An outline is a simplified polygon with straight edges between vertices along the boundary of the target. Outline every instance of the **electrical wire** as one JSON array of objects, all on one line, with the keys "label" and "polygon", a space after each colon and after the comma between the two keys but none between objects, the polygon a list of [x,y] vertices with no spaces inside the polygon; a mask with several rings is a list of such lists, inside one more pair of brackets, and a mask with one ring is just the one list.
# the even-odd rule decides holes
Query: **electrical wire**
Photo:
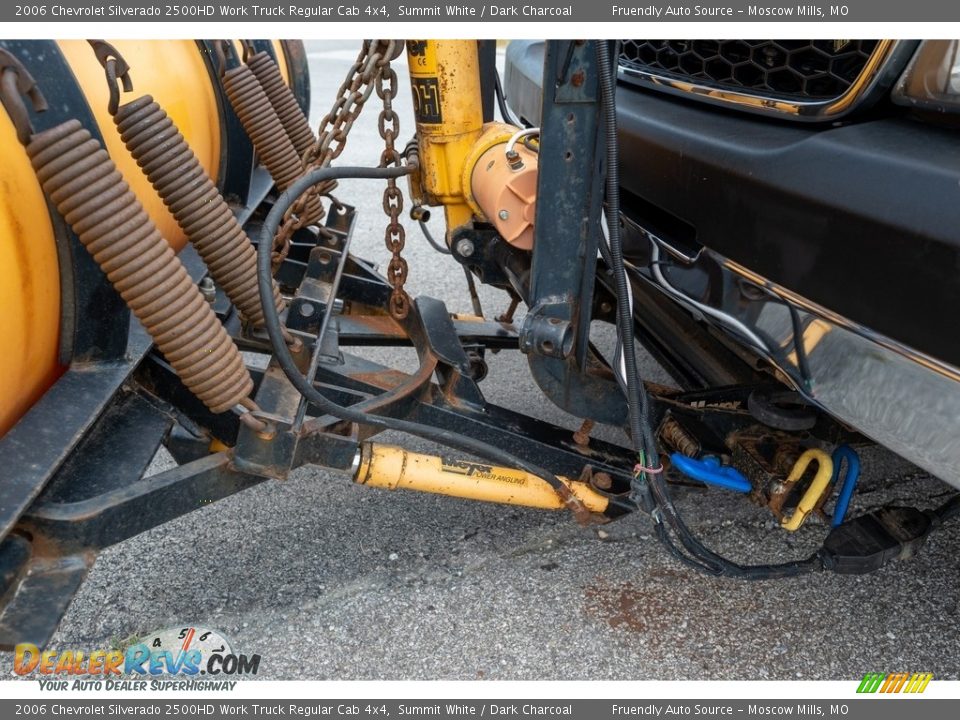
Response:
[{"label": "electrical wire", "polygon": [[290,382],[308,401],[327,414],[347,421],[385,430],[393,430],[419,437],[521,469],[544,480],[565,500],[571,497],[569,489],[554,473],[485,442],[438,427],[373,414],[337,404],[318,391],[310,380],[299,371],[294,358],[283,337],[283,327],[278,313],[272,301],[271,252],[275,235],[285,214],[298,198],[311,187],[329,180],[354,179],[385,179],[401,177],[411,172],[411,167],[367,168],[359,167],[327,167],[313,170],[303,175],[282,193],[266,217],[259,236],[257,272],[265,326],[278,364]]},{"label": "electrical wire", "polygon": [[452,254],[450,249],[437,241],[433,236],[426,224],[423,220],[418,220],[419,226],[425,238],[434,250],[441,254],[448,255]]},{"label": "electrical wire", "polygon": [[[467,287],[471,302],[472,307],[475,315],[483,317],[482,307],[476,285],[471,270],[465,265],[461,265],[464,271]],[[423,234],[428,243],[439,253],[447,255],[452,255],[451,250],[436,241],[426,224],[423,220],[419,220],[418,223]]]},{"label": "electrical wire", "polygon": [[518,141],[525,138],[536,137],[540,135],[540,127],[534,127],[519,130],[512,135],[506,144],[505,152],[508,156],[515,151],[515,146]]},{"label": "electrical wire", "polygon": [[655,240],[651,239],[651,260],[650,265],[651,271],[658,284],[682,304],[716,320],[739,334],[756,349],[769,356],[771,353],[765,341],[751,329],[738,319],[721,310],[700,302],[685,294],[671,285],[664,275],[661,267],[660,246]]},{"label": "electrical wire", "polygon": [[504,122],[523,128],[523,123],[511,112],[507,104],[506,97],[502,85],[499,72],[495,70],[494,74],[495,86],[495,93],[501,117]]},{"label": "electrical wire", "polygon": [[473,311],[475,316],[482,318],[484,317],[483,313],[482,306],[477,288],[472,272],[467,265],[462,265],[469,294]]},{"label": "electrical wire", "polygon": [[[649,401],[645,388],[640,381],[635,346],[633,342],[633,309],[630,303],[631,293],[625,269],[619,219],[620,195],[617,138],[616,110],[614,102],[614,82],[610,67],[609,50],[605,41],[597,41],[596,46],[600,69],[601,119],[605,134],[606,157],[607,161],[605,191],[607,203],[607,230],[609,237],[609,262],[614,278],[617,303],[616,324],[623,357],[622,367],[627,390],[627,399],[631,439],[637,452],[651,468],[659,465],[659,456],[649,417]],[[633,489],[637,501],[644,489],[638,486]]]},{"label": "electrical wire", "polygon": [[[614,70],[607,42],[600,41],[595,44],[599,68],[601,117],[605,133],[607,176],[606,185],[608,249],[600,251],[613,273],[617,294],[617,327],[620,338],[619,345],[623,354],[622,369],[626,373],[627,397],[630,419],[631,438],[643,466],[657,467],[659,463],[656,444],[649,421],[648,398],[638,375],[632,311],[620,230],[619,163],[617,140]],[[668,549],[685,564],[713,574],[759,580],[792,576],[823,568],[818,553],[804,559],[780,564],[748,566],[739,565],[707,548],[693,535],[680,516],[670,496],[668,487],[660,472],[646,473],[640,472],[637,480],[645,480],[655,504],[652,514],[658,537]],[[686,553],[675,545],[666,526],[676,534]],[[641,481],[635,489],[636,495],[645,490]]]}]

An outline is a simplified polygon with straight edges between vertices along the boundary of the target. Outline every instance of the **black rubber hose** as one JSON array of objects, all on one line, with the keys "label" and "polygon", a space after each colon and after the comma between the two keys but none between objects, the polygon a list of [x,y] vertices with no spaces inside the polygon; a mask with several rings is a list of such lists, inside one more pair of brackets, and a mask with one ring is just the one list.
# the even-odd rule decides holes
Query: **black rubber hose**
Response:
[{"label": "black rubber hose", "polygon": [[[288,379],[306,399],[325,413],[344,420],[386,430],[394,430],[416,436],[518,468],[541,478],[549,484],[565,499],[570,495],[568,488],[557,476],[547,470],[484,442],[437,427],[424,425],[409,421],[375,415],[337,404],[319,392],[299,370],[284,339],[279,315],[272,303],[268,302],[264,309],[264,322],[277,362]],[[409,167],[373,168],[351,167],[313,169],[291,184],[280,196],[266,217],[259,236],[257,272],[261,297],[272,298],[271,252],[275,235],[286,212],[301,195],[311,187],[329,180],[352,179],[387,179],[400,177],[411,172]]]},{"label": "black rubber hose", "polygon": [[494,73],[495,85],[495,93],[500,113],[502,118],[505,123],[512,124],[523,128],[523,124],[514,116],[507,106],[506,98],[498,71]]},{"label": "black rubber hose", "polygon": [[[624,358],[631,436],[636,450],[643,450],[647,467],[659,467],[659,455],[649,419],[649,402],[645,388],[639,378],[634,339],[633,313],[629,303],[620,224],[620,197],[614,71],[607,42],[598,41],[596,50],[599,70],[601,116],[605,132],[607,170],[605,187],[609,241],[609,265],[614,277],[617,299],[617,327]],[[713,574],[759,580],[792,576],[818,569],[822,566],[817,555],[798,561],[774,565],[742,566],[727,559],[704,546],[686,526],[673,503],[663,473],[645,473],[656,505],[654,513],[658,536],[667,548],[685,563]],[[693,557],[684,556],[669,537],[664,521],[677,535],[684,547]]]},{"label": "black rubber hose", "polygon": [[606,41],[598,41],[596,45],[600,76],[601,116],[605,134],[606,158],[607,162],[605,191],[607,207],[610,265],[613,273],[617,299],[617,327],[624,357],[631,438],[636,450],[643,451],[646,464],[650,467],[658,467],[659,455],[649,419],[649,404],[645,388],[640,380],[634,338],[633,312],[629,302],[628,279],[626,275],[620,228],[620,201],[618,143],[613,74],[611,70],[609,50]]},{"label": "black rubber hose", "polygon": [[451,255],[451,250],[440,243],[436,241],[425,222],[422,220],[418,220],[419,226],[425,238],[434,250],[441,254],[447,255]]}]

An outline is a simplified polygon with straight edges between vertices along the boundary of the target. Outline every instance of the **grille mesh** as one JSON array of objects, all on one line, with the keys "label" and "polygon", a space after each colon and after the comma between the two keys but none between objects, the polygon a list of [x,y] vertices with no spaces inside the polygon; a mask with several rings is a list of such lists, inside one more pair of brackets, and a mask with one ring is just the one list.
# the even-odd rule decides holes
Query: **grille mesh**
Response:
[{"label": "grille mesh", "polygon": [[878,46],[878,40],[624,40],[622,46],[619,61],[622,68],[642,70],[654,75],[682,80],[720,89],[732,90],[772,98],[794,100],[826,100],[842,96],[862,73],[869,58]]}]

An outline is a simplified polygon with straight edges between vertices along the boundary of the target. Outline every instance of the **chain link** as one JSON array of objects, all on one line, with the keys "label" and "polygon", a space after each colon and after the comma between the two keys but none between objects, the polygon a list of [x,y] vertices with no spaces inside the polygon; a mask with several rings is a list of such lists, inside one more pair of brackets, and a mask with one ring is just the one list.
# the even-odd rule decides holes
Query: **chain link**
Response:
[{"label": "chain link", "polygon": [[[374,80],[379,73],[384,55],[383,51],[392,52],[393,45],[378,41],[366,41],[363,45],[357,59],[346,75],[331,109],[321,121],[318,131],[318,139],[302,159],[305,172],[317,168],[328,167],[343,151],[350,131],[375,87]],[[292,235],[304,224],[300,219],[305,217],[306,195],[297,199],[285,215],[275,237],[272,258],[274,273],[289,254]],[[338,184],[334,179],[313,187],[309,192],[318,196],[329,196]],[[321,234],[327,234],[324,227],[320,227]]]},{"label": "chain link", "polygon": [[357,59],[351,67],[339,89],[336,99],[331,109],[320,122],[317,143],[305,154],[304,163],[307,168],[326,167],[343,152],[349,133],[374,89],[378,77],[393,48],[393,41],[365,41]]},{"label": "chain link", "polygon": [[[392,105],[398,89],[397,74],[389,64],[397,48],[396,41],[375,40],[364,42],[357,59],[349,70],[332,107],[320,122],[317,141],[303,157],[304,171],[328,166],[343,152],[351,129],[374,90],[383,103],[378,120],[378,131],[385,144],[379,167],[401,166],[401,153],[394,147],[399,131],[399,117]],[[405,245],[405,229],[399,220],[403,207],[403,194],[395,179],[389,179],[383,194],[382,207],[389,220],[385,229],[385,245],[392,255],[387,270],[387,278],[392,287],[389,310],[392,317],[400,321],[408,316],[411,300],[404,288],[409,268],[401,255]],[[285,215],[275,238],[273,259],[275,271],[289,252],[291,237],[301,225],[300,218],[304,217],[306,200],[305,196],[298,199]],[[315,193],[328,196],[336,186],[336,180],[316,185]]]},{"label": "chain link", "polygon": [[[391,259],[388,265],[387,278],[392,287],[389,308],[392,317],[400,321],[407,317],[411,301],[404,287],[408,272],[408,265],[401,255],[405,245],[405,230],[399,219],[403,206],[403,194],[395,179],[390,178],[383,193],[382,207],[388,218],[384,236],[386,248],[391,252]],[[401,156],[394,144],[399,131],[399,118],[392,105],[397,89],[397,74],[390,66],[389,51],[380,62],[380,71],[376,78],[376,90],[383,103],[378,120],[378,129],[385,146],[381,156],[380,167],[401,166]]]}]

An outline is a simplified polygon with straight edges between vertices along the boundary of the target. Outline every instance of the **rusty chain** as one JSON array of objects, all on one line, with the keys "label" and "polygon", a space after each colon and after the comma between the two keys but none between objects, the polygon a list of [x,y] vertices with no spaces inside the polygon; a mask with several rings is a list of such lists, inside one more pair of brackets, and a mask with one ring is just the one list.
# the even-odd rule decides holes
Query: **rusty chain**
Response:
[{"label": "rusty chain", "polygon": [[[405,230],[399,219],[403,206],[403,194],[395,179],[390,178],[384,191],[382,203],[384,212],[389,218],[384,235],[386,248],[392,253],[386,277],[392,286],[389,308],[392,317],[400,321],[407,317],[411,300],[404,287],[409,267],[401,255],[405,245]],[[401,166],[401,156],[394,145],[399,129],[399,118],[391,103],[397,92],[397,74],[390,65],[389,54],[381,61],[381,69],[376,78],[376,92],[384,103],[378,119],[379,134],[384,141],[384,150],[381,156],[380,167]]]},{"label": "rusty chain", "polygon": [[[397,76],[390,63],[397,50],[397,41],[374,40],[365,42],[339,89],[332,108],[320,122],[317,142],[303,157],[304,171],[329,166],[344,150],[349,133],[374,89],[383,104],[378,120],[378,129],[385,146],[380,163],[380,167],[401,166],[401,155],[394,146],[399,130],[399,118],[391,104],[397,92]],[[395,179],[389,179],[383,194],[382,208],[389,219],[385,231],[385,243],[391,255],[387,273],[392,289],[389,305],[390,315],[400,321],[409,313],[410,298],[404,289],[408,267],[401,254],[405,244],[405,230],[399,220],[403,207],[403,194]],[[306,201],[305,195],[294,203],[285,215],[275,238],[273,257],[274,271],[278,268],[289,252],[291,236],[302,224]],[[314,192],[334,199],[331,194],[337,183],[332,180],[316,186]]]},{"label": "rusty chain", "polygon": [[326,167],[343,152],[350,131],[375,87],[375,81],[384,66],[384,59],[390,57],[394,48],[394,41],[365,41],[358,56],[340,87],[333,106],[320,122],[317,142],[307,153],[304,159],[304,164],[308,169]]},{"label": "rusty chain", "polygon": [[[321,121],[318,132],[318,140],[302,159],[305,172],[317,168],[328,167],[343,151],[348,135],[374,88],[374,78],[381,68],[378,64],[384,56],[379,50],[384,46],[379,42],[364,42],[357,59],[351,67],[339,89],[336,99],[331,109]],[[274,272],[289,254],[291,236],[301,227],[307,200],[306,195],[299,198],[286,213],[275,238],[272,260]],[[334,179],[314,187],[311,191],[316,195],[329,197],[337,184]]]},{"label": "rusty chain", "polygon": [[[317,168],[328,167],[343,151],[348,135],[374,88],[374,78],[381,68],[379,64],[384,56],[380,49],[392,50],[392,45],[387,45],[382,41],[365,41],[356,60],[348,71],[331,109],[321,120],[318,130],[318,139],[302,159],[304,172]],[[274,272],[288,255],[292,236],[303,224],[301,220],[304,216],[306,197],[300,197],[285,215],[274,241],[273,266]],[[311,190],[314,194],[333,198],[330,194],[337,185],[335,179],[321,184]]]}]

